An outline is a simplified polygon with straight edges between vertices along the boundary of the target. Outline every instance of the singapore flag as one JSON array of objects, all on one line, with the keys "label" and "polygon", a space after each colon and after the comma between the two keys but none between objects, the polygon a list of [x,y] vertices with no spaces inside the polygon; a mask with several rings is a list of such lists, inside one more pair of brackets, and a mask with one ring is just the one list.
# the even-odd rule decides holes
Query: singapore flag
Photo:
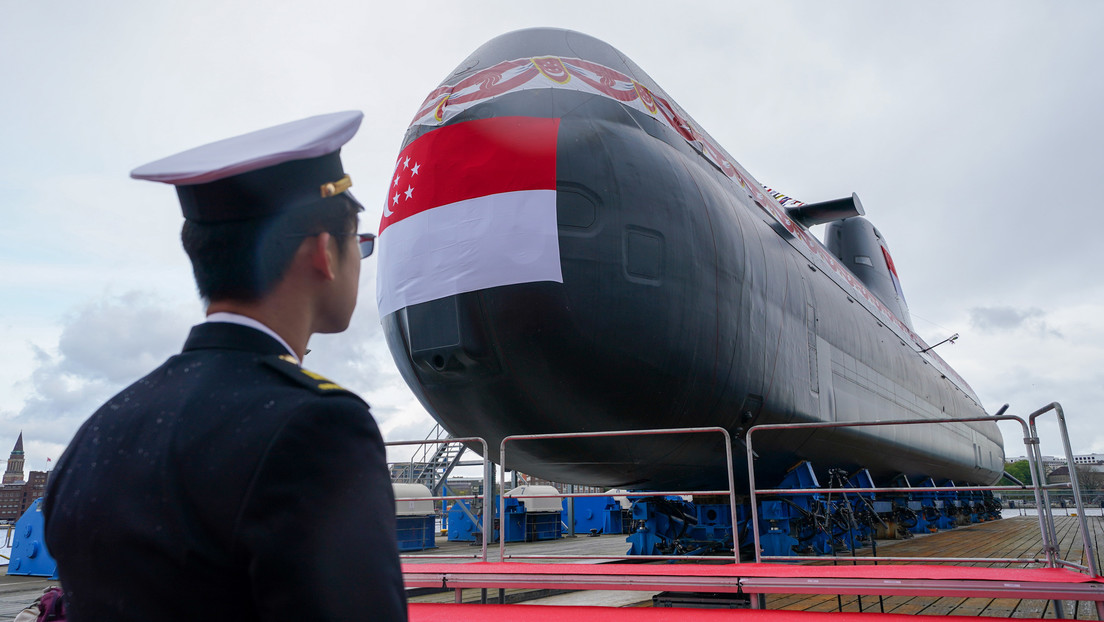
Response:
[{"label": "singapore flag", "polygon": [[556,221],[556,142],[559,119],[520,117],[501,117],[450,124],[426,133],[409,144],[399,155],[380,226],[377,286],[377,302],[381,318],[407,306],[479,289],[537,281],[562,282]]}]

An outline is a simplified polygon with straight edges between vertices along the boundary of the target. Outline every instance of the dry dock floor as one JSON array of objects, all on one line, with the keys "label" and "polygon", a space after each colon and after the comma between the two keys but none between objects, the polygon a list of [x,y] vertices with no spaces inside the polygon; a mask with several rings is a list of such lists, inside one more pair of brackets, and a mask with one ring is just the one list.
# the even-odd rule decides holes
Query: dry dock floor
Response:
[{"label": "dry dock floor", "polygon": [[0,576],[0,621],[7,622],[13,621],[16,615],[40,596],[46,587],[57,584],[56,580],[52,582],[45,578],[38,577],[10,576],[6,575],[6,566],[0,569],[4,574]]},{"label": "dry dock floor", "polygon": [[[766,597],[766,608],[811,611],[864,611],[927,615],[961,615],[1012,618],[1056,618],[1051,601],[981,598],[844,596],[799,594],[793,595],[774,594]],[[1041,539],[1036,516],[1024,516],[983,523],[900,541],[878,541],[879,556],[952,557],[1041,557]],[[599,604],[607,606],[650,606],[652,592],[602,591],[567,593],[523,594],[506,591],[506,602],[523,601],[534,604]],[[506,549],[507,555],[548,554],[553,550],[558,554],[622,554],[628,548],[623,536],[604,536],[597,538],[581,537],[541,543],[511,544]],[[43,578],[0,575],[0,622],[8,622],[53,582]],[[1083,564],[1083,548],[1077,518],[1068,516],[1055,516],[1061,558]],[[1104,518],[1093,516],[1087,518],[1098,569],[1104,544]],[[1064,615],[1068,619],[1097,619],[1092,603],[1066,602]],[[472,561],[480,549],[463,544],[442,542],[442,547],[431,552],[474,556],[465,561]],[[412,594],[411,600],[425,602],[452,602],[454,593]],[[478,602],[482,595],[479,590],[465,590],[464,602]],[[490,560],[497,561],[498,546],[489,548]],[[488,590],[490,603],[497,601],[497,590]],[[839,557],[834,564],[851,563],[848,557]],[[1008,564],[977,563],[984,566],[1004,566]],[[865,548],[859,555],[870,555],[870,550]]]}]

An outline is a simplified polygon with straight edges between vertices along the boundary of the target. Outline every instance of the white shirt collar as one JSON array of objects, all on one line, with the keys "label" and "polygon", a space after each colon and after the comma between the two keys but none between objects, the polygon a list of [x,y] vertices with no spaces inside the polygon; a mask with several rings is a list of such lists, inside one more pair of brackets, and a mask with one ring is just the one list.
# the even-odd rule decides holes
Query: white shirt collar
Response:
[{"label": "white shirt collar", "polygon": [[207,316],[206,322],[219,322],[236,324],[249,327],[260,331],[270,336],[279,342],[295,360],[297,364],[301,364],[298,357],[289,345],[283,338],[270,328],[264,324],[252,318],[242,315],[230,312],[216,312]]}]

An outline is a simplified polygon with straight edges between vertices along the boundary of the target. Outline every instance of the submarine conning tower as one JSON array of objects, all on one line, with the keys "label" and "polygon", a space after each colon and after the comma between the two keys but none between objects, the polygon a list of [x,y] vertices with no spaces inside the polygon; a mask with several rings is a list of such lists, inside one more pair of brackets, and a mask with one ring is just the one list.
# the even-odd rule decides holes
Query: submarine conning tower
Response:
[{"label": "submarine conning tower", "polygon": [[869,221],[859,215],[828,223],[825,232],[825,245],[888,309],[909,328],[913,328],[907,305],[894,264],[884,237]]}]

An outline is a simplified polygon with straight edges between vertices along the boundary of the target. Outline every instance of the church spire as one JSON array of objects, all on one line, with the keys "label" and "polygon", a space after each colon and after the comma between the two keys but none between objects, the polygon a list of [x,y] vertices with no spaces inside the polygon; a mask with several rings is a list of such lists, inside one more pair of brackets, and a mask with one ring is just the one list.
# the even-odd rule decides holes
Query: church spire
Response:
[{"label": "church spire", "polygon": [[7,469],[4,473],[2,483],[6,484],[24,481],[24,457],[22,432],[20,432],[7,464]]}]

